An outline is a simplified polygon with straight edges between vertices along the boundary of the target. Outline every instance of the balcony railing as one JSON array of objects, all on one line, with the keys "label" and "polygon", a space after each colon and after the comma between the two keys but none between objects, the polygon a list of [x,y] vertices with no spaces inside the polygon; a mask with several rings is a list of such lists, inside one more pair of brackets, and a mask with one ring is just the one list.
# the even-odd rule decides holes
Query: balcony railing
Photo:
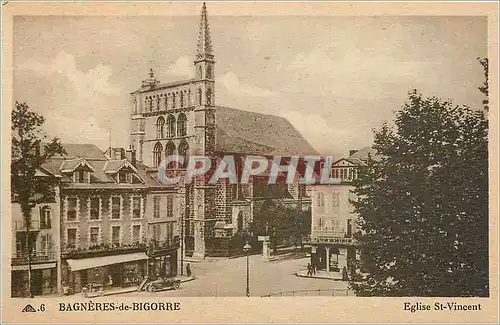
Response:
[{"label": "balcony railing", "polygon": [[[56,259],[55,252],[51,250],[52,251],[33,251],[31,254],[31,262],[33,263],[51,261]],[[14,257],[12,259],[12,264],[23,264],[28,263],[28,253],[25,251],[18,251]]]},{"label": "balcony railing", "polygon": [[[17,221],[14,223],[14,227],[16,231],[25,231],[27,230],[26,225],[27,224],[23,221]],[[31,223],[29,231],[36,231],[40,230],[40,222],[37,220],[32,220]]]},{"label": "balcony railing", "polygon": [[156,253],[168,250],[175,249],[179,248],[180,242],[180,238],[179,236],[175,236],[173,237],[162,241],[156,240],[150,240],[149,243],[147,253],[148,251],[148,255],[153,255]]},{"label": "balcony railing", "polygon": [[353,245],[357,242],[351,237],[334,235],[314,235],[312,236],[306,236],[302,238],[302,243],[305,244],[336,244]]},{"label": "balcony railing", "polygon": [[62,250],[62,258],[79,258],[92,257],[112,255],[118,253],[120,254],[144,251],[146,251],[147,247],[146,243],[141,243],[137,242],[132,244],[99,244],[86,246],[82,246],[76,247],[73,245],[66,245]]}]

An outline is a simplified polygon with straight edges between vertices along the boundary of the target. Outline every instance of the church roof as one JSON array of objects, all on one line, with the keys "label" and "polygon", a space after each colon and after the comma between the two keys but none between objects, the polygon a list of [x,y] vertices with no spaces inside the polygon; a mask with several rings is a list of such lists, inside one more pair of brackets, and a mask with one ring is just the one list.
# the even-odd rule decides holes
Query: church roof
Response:
[{"label": "church roof", "polygon": [[307,155],[319,155],[317,151],[308,143],[286,118],[278,116],[240,110],[232,108],[218,106],[215,108],[216,112],[216,151],[224,153],[237,153],[267,155],[280,155],[287,156],[298,155],[302,156]]},{"label": "church roof", "polygon": [[56,155],[51,158],[61,158],[66,160],[78,158],[84,158],[87,160],[107,160],[107,158],[104,154],[101,149],[99,149],[96,145],[92,144],[76,144],[62,143],[62,145],[65,150],[67,154],[64,156]]}]

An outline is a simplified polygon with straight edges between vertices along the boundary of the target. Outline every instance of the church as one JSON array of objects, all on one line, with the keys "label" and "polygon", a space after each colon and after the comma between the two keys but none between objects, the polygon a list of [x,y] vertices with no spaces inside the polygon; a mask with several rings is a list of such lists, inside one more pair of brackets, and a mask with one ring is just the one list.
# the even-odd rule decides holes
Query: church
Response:
[{"label": "church", "polygon": [[[147,79],[142,81],[141,87],[131,93],[130,110],[130,148],[133,152],[139,168],[154,181],[158,182],[158,168],[165,156],[177,155],[186,158],[190,156],[206,156],[215,159],[232,154],[236,159],[236,170],[241,170],[241,160],[248,155],[258,155],[272,158],[280,155],[284,161],[291,156],[319,155],[286,118],[236,109],[217,105],[215,84],[216,64],[214,47],[212,43],[206,6],[204,2],[201,12],[201,18],[193,68],[195,72],[193,79],[162,83],[156,79],[152,68]],[[176,210],[179,214],[179,236],[184,239],[181,244],[182,255],[197,257],[220,256],[229,239],[239,232],[244,232],[266,200],[277,200],[305,211],[310,208],[311,201],[304,184],[267,184],[265,178],[256,177],[248,184],[230,184],[221,179],[217,184],[210,184],[205,180],[199,179],[188,185],[171,186],[168,190],[178,196]],[[186,171],[186,164],[179,164],[173,167],[181,175]]]}]

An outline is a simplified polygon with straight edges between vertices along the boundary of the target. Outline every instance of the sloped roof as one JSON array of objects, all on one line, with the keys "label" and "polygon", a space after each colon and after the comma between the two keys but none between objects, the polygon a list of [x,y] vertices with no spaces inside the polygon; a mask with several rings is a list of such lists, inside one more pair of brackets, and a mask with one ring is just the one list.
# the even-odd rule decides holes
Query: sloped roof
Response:
[{"label": "sloped roof", "polygon": [[67,154],[63,156],[59,155],[55,155],[53,158],[65,159],[84,158],[88,160],[108,160],[104,154],[101,149],[99,149],[96,145],[92,144],[76,144],[62,143],[63,148],[65,149]]},{"label": "sloped roof", "polygon": [[112,158],[112,160],[108,160],[106,164],[104,166],[104,172],[107,173],[115,173],[122,169],[123,168],[127,168],[131,169],[136,172],[137,171],[135,167],[126,159],[113,160]]},{"label": "sloped roof", "polygon": [[216,150],[220,152],[268,155],[281,155],[285,156],[300,155],[319,155],[316,150],[312,147],[292,125],[287,119],[282,117],[240,110],[232,108],[217,106],[216,111]]},{"label": "sloped roof", "polygon": [[356,160],[365,161],[367,160],[369,155],[370,155],[372,159],[377,160],[381,157],[376,153],[376,150],[369,146],[362,148],[352,155],[348,157],[348,159],[352,159],[354,161]]}]

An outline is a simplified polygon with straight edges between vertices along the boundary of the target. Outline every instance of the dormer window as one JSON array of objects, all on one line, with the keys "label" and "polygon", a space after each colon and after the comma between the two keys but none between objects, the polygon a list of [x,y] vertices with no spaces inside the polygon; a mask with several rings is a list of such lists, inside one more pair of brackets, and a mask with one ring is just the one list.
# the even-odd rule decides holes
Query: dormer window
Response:
[{"label": "dormer window", "polygon": [[82,168],[78,169],[74,172],[74,182],[77,183],[90,183],[90,173],[86,170]]},{"label": "dormer window", "polygon": [[131,184],[132,182],[132,175],[130,172],[124,171],[120,171],[118,174],[118,183],[126,183]]}]

